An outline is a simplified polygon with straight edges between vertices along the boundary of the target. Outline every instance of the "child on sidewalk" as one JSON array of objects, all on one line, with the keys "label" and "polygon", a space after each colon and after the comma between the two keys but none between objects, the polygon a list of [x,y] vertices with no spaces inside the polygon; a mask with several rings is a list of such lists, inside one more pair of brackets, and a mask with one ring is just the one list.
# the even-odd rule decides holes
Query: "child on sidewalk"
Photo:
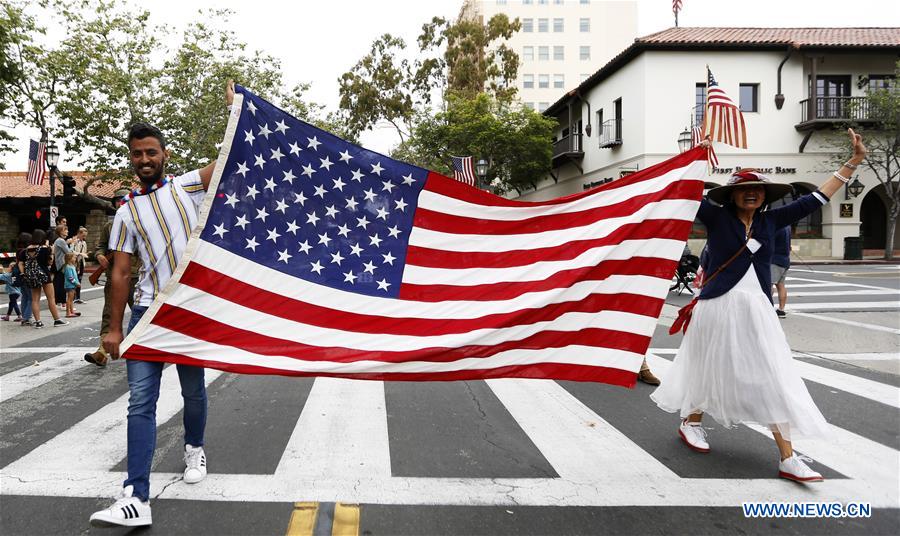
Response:
[{"label": "child on sidewalk", "polygon": [[77,273],[77,260],[78,256],[73,252],[65,253],[64,278],[64,285],[66,293],[66,318],[78,317],[82,314],[75,310],[73,303],[75,296],[76,289],[80,287],[80,280]]},{"label": "child on sidewalk", "polygon": [[21,312],[18,305],[18,299],[21,293],[20,289],[12,284],[14,284],[12,272],[14,263],[9,265],[6,269],[0,269],[0,280],[6,284],[5,290],[9,298],[8,312],[0,318],[0,320],[9,321],[13,312],[15,312],[17,317],[14,321],[21,322]]}]

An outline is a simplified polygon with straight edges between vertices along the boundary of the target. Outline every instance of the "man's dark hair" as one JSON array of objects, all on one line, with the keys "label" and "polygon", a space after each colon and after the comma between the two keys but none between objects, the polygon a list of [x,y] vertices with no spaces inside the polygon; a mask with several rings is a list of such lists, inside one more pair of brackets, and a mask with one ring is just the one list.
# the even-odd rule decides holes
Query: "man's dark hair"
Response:
[{"label": "man's dark hair", "polygon": [[128,139],[129,148],[133,139],[143,139],[149,137],[153,137],[158,140],[162,149],[166,149],[166,143],[164,135],[156,126],[143,122],[139,122],[132,125],[129,130]]}]

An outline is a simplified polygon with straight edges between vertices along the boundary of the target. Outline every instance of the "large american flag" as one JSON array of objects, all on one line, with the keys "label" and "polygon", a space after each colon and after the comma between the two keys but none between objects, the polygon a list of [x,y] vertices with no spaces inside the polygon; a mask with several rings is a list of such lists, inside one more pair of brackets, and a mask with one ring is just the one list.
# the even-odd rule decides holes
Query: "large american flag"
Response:
[{"label": "large american flag", "polygon": [[472,156],[464,157],[451,156],[452,164],[454,171],[454,178],[459,181],[472,186],[476,186],[476,178]]},{"label": "large american flag", "polygon": [[504,199],[438,174],[359,147],[294,118],[238,86],[233,112],[198,226],[173,277],[124,344],[126,358],[190,364],[243,373],[334,376],[384,380],[450,380],[513,377],[568,379],[633,385],[702,195],[706,150],[698,149],[595,189],[548,201],[524,202]]},{"label": "large american flag", "polygon": [[706,110],[704,116],[704,134],[711,136],[712,141],[722,142],[740,148],[747,148],[747,135],[745,121],[741,111],[718,85],[711,71],[707,67],[708,77]]},{"label": "large american flag", "polygon": [[36,185],[42,185],[46,171],[45,153],[46,149],[45,143],[30,140],[28,165],[27,170],[26,179],[29,184]]}]

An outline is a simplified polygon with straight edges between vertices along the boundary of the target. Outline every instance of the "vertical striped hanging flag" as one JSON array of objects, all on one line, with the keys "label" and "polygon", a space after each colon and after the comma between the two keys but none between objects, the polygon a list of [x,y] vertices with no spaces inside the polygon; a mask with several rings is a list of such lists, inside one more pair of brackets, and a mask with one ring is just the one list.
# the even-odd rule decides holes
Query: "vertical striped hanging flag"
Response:
[{"label": "vertical striped hanging flag", "polygon": [[717,141],[740,148],[747,149],[747,136],[746,127],[743,115],[740,110],[719,86],[709,68],[707,67],[708,77],[706,110],[704,116],[704,133],[710,136],[712,141]]},{"label": "vertical striped hanging flag", "polygon": [[703,138],[702,131],[700,127],[696,125],[694,125],[691,130],[691,148],[695,147],[701,142]]},{"label": "vertical striped hanging flag", "polygon": [[29,156],[26,179],[29,184],[38,185],[42,185],[46,172],[46,163],[45,159],[46,147],[44,142],[38,142],[30,139]]},{"label": "vertical striped hanging flag", "polygon": [[451,156],[452,164],[454,171],[454,178],[459,181],[474,187],[477,183],[477,181],[473,161],[473,157],[469,156],[465,157],[461,157]]},{"label": "vertical striped hanging flag", "polygon": [[125,358],[190,364],[241,373],[323,376],[383,380],[453,380],[509,377],[565,379],[633,386],[702,196],[707,152],[698,148],[604,185],[563,198],[537,202],[510,200],[470,187],[448,177],[368,151],[299,120],[237,86],[234,107],[198,223],[174,274],[122,346]]}]

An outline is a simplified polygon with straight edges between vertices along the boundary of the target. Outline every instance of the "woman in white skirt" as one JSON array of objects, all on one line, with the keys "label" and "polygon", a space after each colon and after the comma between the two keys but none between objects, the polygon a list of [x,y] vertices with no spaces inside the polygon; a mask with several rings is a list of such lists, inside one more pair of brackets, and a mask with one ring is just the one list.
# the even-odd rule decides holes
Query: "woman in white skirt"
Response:
[{"label": "woman in white skirt", "polygon": [[825,204],[846,182],[867,153],[861,137],[849,129],[853,152],[851,158],[816,191],[780,208],[764,211],[759,210],[790,192],[790,185],[775,184],[755,170],[741,170],[732,177],[727,185],[710,191],[707,197],[720,205],[703,200],[697,215],[708,231],[708,278],[697,300],[684,338],[665,382],[650,395],[659,407],[669,412],[679,412],[682,418],[678,433],[682,440],[695,451],[709,452],[709,445],[700,421],[705,412],[726,428],[741,423],[753,423],[769,427],[780,452],[779,476],[802,482],[821,481],[823,477],[792,452],[792,437],[828,436],[829,426],[811,398],[795,366],[790,349],[771,302],[771,262],[776,231],[799,220]]}]

